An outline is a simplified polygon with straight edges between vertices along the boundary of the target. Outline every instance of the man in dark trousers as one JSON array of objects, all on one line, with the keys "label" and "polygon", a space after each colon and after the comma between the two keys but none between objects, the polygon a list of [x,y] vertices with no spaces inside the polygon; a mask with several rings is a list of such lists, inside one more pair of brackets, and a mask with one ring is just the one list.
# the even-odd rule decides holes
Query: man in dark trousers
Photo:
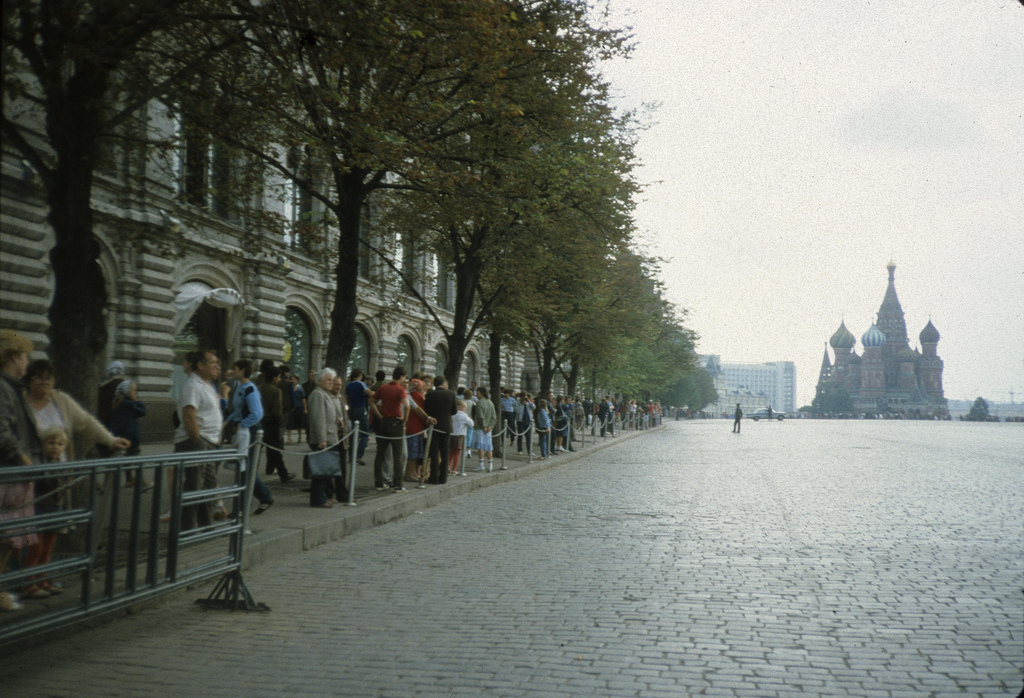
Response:
[{"label": "man in dark trousers", "polygon": [[739,403],[737,402],[735,412],[735,419],[733,427],[733,433],[740,433],[741,421],[743,414]]},{"label": "man in dark trousers", "polygon": [[425,395],[423,408],[424,412],[437,421],[431,441],[428,456],[430,474],[428,482],[432,484],[445,484],[448,478],[449,444],[452,427],[452,417],[457,410],[455,393],[448,389],[448,385],[443,375],[437,375],[433,381],[434,388]]},{"label": "man in dark trousers", "polygon": [[601,437],[606,437],[606,430],[610,429],[614,433],[611,420],[614,414],[610,402],[610,398],[606,396],[601,402],[598,408],[597,416],[600,423],[600,433]]},{"label": "man in dark trousers", "polygon": [[263,440],[267,447],[266,452],[266,474],[277,472],[283,485],[295,477],[288,473],[284,463],[282,451],[283,447],[282,432],[284,424],[284,415],[281,391],[279,387],[280,375],[278,368],[272,364],[262,368],[260,376],[261,380],[258,386],[264,411],[262,424],[263,430]]}]

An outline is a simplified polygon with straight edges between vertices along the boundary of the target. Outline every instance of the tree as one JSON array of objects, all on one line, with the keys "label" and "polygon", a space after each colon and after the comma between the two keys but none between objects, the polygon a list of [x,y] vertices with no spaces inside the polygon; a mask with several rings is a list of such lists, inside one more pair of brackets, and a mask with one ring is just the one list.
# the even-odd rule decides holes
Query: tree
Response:
[{"label": "tree", "polygon": [[812,407],[816,413],[847,414],[854,412],[853,402],[848,390],[842,385],[830,381],[824,384],[821,390],[812,403]]},{"label": "tree", "polygon": [[615,119],[607,106],[607,90],[594,76],[592,55],[617,51],[620,44],[618,33],[593,30],[571,2],[521,4],[515,13],[523,18],[520,34],[532,50],[514,53],[503,74],[502,87],[505,112],[484,128],[456,134],[436,144],[432,155],[442,176],[420,180],[419,186],[394,190],[377,199],[383,228],[389,232],[416,231],[404,234],[417,249],[435,254],[444,272],[450,271],[456,283],[451,327],[435,313],[431,297],[422,290],[415,275],[406,272],[397,261],[382,253],[385,263],[432,318],[445,337],[449,349],[445,375],[453,382],[458,374],[467,347],[485,323],[504,328],[492,333],[492,344],[515,334],[514,322],[507,321],[531,296],[520,291],[524,279],[532,279],[538,274],[533,259],[544,252],[551,219],[571,207],[584,207],[613,190],[627,191],[628,183],[594,185],[601,176],[621,179],[630,170],[632,153],[627,146],[612,142],[628,119]]},{"label": "tree", "polygon": [[989,406],[986,400],[979,396],[974,402],[967,416],[967,421],[989,421],[990,417],[989,412]]},{"label": "tree", "polygon": [[692,411],[701,411],[708,405],[717,402],[718,396],[712,377],[704,367],[698,367],[679,378],[664,395],[663,401],[673,405],[686,407]]},{"label": "tree", "polygon": [[[446,191],[455,188],[465,172],[451,167],[444,145],[487,129],[516,114],[516,107],[504,97],[508,67],[535,50],[519,36],[533,36],[537,21],[516,12],[517,5],[499,0],[441,0],[429,3],[411,3],[400,0],[361,0],[340,7],[311,0],[248,8],[256,19],[248,23],[247,45],[220,66],[205,84],[177,98],[185,114],[221,139],[256,158],[271,171],[289,180],[325,208],[320,227],[335,227],[334,248],[321,250],[333,259],[334,295],[326,358],[329,365],[344,366],[354,344],[360,248],[368,247],[388,260],[388,245],[376,246],[362,234],[365,211],[374,192]],[[231,118],[208,113],[209,85],[232,98]],[[282,158],[282,151],[296,155]]]},{"label": "tree", "polygon": [[[93,177],[102,156],[104,144],[127,133],[129,122],[143,113],[148,102],[197,68],[235,38],[209,32],[216,3],[184,0],[152,0],[128,3],[117,0],[8,0],[3,6],[3,133],[5,146],[15,149],[39,176],[56,240],[49,256],[54,276],[54,295],[50,308],[49,353],[57,365],[64,388],[87,406],[94,405],[100,357],[108,341],[104,313],[107,300],[105,282],[99,264],[100,244],[94,232]],[[230,24],[234,20],[222,11],[222,19]]]}]

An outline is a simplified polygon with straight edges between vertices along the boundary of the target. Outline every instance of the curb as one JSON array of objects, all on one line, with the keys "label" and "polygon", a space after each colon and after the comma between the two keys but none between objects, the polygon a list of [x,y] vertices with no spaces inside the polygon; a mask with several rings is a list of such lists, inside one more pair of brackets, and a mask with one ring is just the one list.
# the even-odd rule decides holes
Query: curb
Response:
[{"label": "curb", "polygon": [[335,507],[342,512],[328,520],[297,527],[282,527],[261,532],[246,538],[243,560],[243,571],[269,562],[293,556],[354,534],[393,522],[480,489],[518,480],[558,466],[579,461],[594,453],[665,428],[661,425],[642,431],[626,433],[573,452],[517,466],[506,471],[496,471],[469,478],[450,479],[446,486],[433,486],[425,490],[414,489],[406,493],[393,494],[352,507]]}]

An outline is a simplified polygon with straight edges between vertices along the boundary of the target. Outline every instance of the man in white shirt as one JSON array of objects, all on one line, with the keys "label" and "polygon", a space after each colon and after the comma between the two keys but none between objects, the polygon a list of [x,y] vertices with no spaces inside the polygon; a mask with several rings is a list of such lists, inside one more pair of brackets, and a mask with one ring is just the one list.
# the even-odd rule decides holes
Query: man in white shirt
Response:
[{"label": "man in white shirt", "polygon": [[[221,364],[213,351],[198,351],[189,353],[188,359],[193,369],[182,386],[178,399],[179,426],[174,437],[174,452],[186,452],[218,449],[223,423],[219,396],[212,383],[221,374]],[[186,468],[183,489],[189,491],[216,488],[216,464],[212,462]],[[188,530],[200,526],[208,526],[212,521],[212,508],[211,503],[182,507],[181,530]]]}]

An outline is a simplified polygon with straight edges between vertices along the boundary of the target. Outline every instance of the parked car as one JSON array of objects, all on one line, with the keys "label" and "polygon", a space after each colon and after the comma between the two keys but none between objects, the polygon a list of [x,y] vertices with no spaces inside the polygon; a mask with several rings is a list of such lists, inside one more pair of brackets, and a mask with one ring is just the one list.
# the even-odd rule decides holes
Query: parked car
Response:
[{"label": "parked car", "polygon": [[748,418],[757,421],[762,418],[767,419],[776,419],[781,422],[785,417],[785,413],[772,410],[769,415],[769,408],[760,408],[747,415]]}]

